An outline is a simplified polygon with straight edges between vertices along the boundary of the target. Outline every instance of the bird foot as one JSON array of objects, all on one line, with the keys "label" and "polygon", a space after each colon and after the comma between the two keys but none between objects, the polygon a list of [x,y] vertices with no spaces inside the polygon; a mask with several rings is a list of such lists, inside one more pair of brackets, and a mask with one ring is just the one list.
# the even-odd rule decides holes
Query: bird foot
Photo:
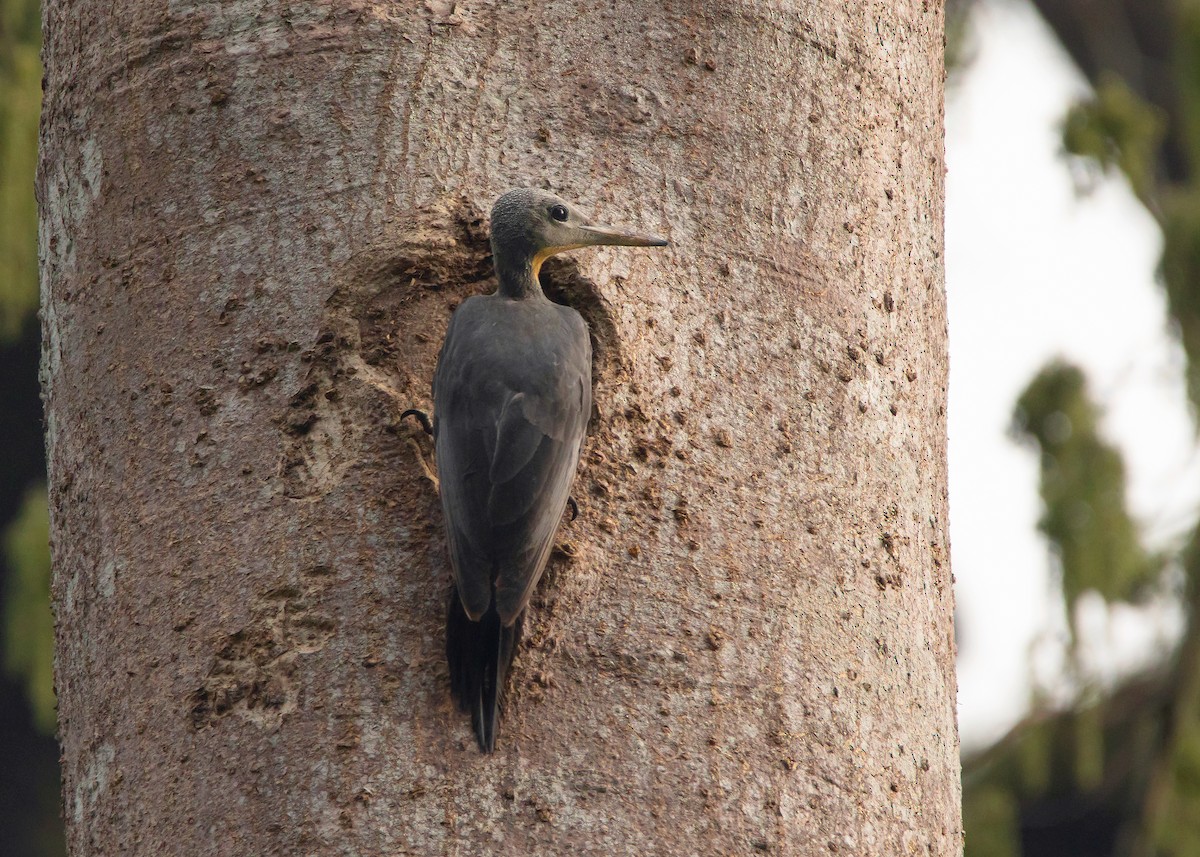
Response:
[{"label": "bird foot", "polygon": [[400,416],[401,421],[411,416],[416,418],[424,430],[426,434],[433,436],[433,428],[430,419],[426,413],[418,409],[411,408],[404,411]]},{"label": "bird foot", "polygon": [[576,501],[572,496],[568,496],[567,504],[571,512],[570,522],[576,520],[579,516],[579,507]]},{"label": "bird foot", "polygon": [[[428,463],[420,446],[416,440],[410,436],[407,440],[407,444],[412,448],[423,473],[428,480],[433,484],[436,490],[440,491],[440,482],[434,468]],[[432,436],[433,432],[431,421],[426,413],[418,409],[411,408],[404,411],[400,416],[401,421],[411,416],[417,419],[426,434]]]},{"label": "bird foot", "polygon": [[432,483],[436,490],[440,493],[440,481],[435,471],[426,460],[424,455],[417,442],[410,437],[406,442],[414,452],[420,467],[425,477]]}]

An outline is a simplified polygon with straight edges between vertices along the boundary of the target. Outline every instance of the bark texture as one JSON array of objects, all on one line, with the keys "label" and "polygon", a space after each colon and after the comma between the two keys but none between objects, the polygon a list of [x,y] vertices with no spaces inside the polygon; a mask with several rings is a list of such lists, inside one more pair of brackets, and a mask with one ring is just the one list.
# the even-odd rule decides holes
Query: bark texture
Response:
[{"label": "bark texture", "polygon": [[[419,4],[51,0],[45,7],[46,91],[40,176],[46,388],[66,817],[73,854],[957,854],[961,850],[951,585],[946,538],[941,8],[938,2],[638,2],[621,4],[465,2]],[[456,301],[492,287],[484,211],[501,190],[542,183],[607,219],[667,234],[671,251],[581,253],[544,270],[549,291],[583,311],[595,335],[597,411],[575,495],[581,502],[529,615],[496,755],[484,758],[449,698],[442,647],[448,571],[426,439],[396,418],[403,407],[426,404],[440,335]]]}]

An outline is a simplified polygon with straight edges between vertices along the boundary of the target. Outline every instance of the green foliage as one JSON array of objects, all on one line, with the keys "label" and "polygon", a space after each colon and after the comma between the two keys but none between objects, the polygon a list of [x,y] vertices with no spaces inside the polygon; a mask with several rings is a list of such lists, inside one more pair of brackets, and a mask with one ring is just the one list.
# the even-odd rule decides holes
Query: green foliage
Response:
[{"label": "green foliage", "polygon": [[49,518],[45,486],[40,486],[27,492],[19,514],[4,535],[4,547],[11,575],[7,583],[4,600],[3,631],[4,668],[11,676],[24,682],[36,726],[45,733],[53,735],[56,721],[52,667],[53,659],[54,632],[50,601]]},{"label": "green foliage", "polygon": [[[1157,210],[1163,227],[1164,247],[1160,270],[1168,301],[1168,311],[1176,324],[1188,361],[1186,370],[1188,395],[1194,409],[1200,408],[1200,189],[1194,176],[1185,183],[1161,188],[1157,197]],[[1178,4],[1175,25],[1175,49],[1172,58],[1180,106],[1177,112],[1180,136],[1193,168],[1200,166],[1200,2]]]},{"label": "green foliage", "polygon": [[[1137,679],[1111,695],[1087,694],[1071,709],[1030,719],[984,756],[966,763],[964,775],[964,815],[970,857],[994,853],[1008,857],[1008,843],[1019,843],[1023,807],[1039,818],[1052,807],[1086,808],[1097,817],[1139,817],[1150,771],[1156,766],[1162,738],[1162,701],[1170,698],[1173,672],[1167,670]],[[1055,360],[1041,370],[1018,399],[1014,417],[1014,435],[1037,446],[1040,453],[1040,490],[1044,507],[1039,526],[1060,559],[1064,595],[1070,614],[1083,591],[1094,590],[1108,601],[1128,600],[1160,575],[1164,559],[1147,553],[1125,505],[1125,469],[1120,453],[1099,436],[1100,410],[1089,396],[1085,376],[1078,367]],[[1200,855],[1194,824],[1183,822],[1200,812],[1200,794],[1194,807],[1186,778],[1172,770],[1170,809],[1162,814],[1161,842],[1172,842],[1161,854]],[[1061,830],[1071,831],[1070,810],[1057,823]],[[981,839],[989,844],[981,849],[974,844]]]},{"label": "green foliage", "polygon": [[965,67],[969,65],[973,58],[973,46],[971,42],[969,25],[972,0],[949,0],[945,3],[944,30],[944,62],[948,77],[947,84],[948,89],[956,83]]},{"label": "green foliage", "polygon": [[1188,394],[1194,408],[1200,407],[1200,191],[1188,189],[1176,191],[1165,196],[1162,209],[1164,245],[1160,271],[1168,302],[1168,310],[1175,322],[1187,359],[1187,384]]},{"label": "green foliage", "polygon": [[1106,74],[1101,79],[1093,98],[1076,104],[1069,110],[1063,129],[1063,145],[1069,153],[1094,160],[1106,172],[1116,166],[1128,179],[1135,192],[1144,200],[1152,193],[1156,158],[1167,125],[1163,111],[1139,98],[1121,79]]},{"label": "green foliage", "polygon": [[33,182],[36,167],[38,118],[40,109],[41,86],[39,5],[35,0],[0,0],[0,337],[6,338],[14,335],[30,312],[36,309],[38,300],[37,259],[37,216]]},{"label": "green foliage", "polygon": [[1004,764],[1012,770],[1002,778],[1006,785],[1018,793],[1041,794],[1050,791],[1055,777],[1061,767],[1057,762],[1055,751],[1069,745],[1058,742],[1057,737],[1050,729],[1033,727],[1024,731],[1011,756]]},{"label": "green foliage", "polygon": [[1082,592],[1092,589],[1109,601],[1128,600],[1162,568],[1161,559],[1148,555],[1141,544],[1136,526],[1125,507],[1125,468],[1120,454],[1097,434],[1099,411],[1088,395],[1083,374],[1077,367],[1056,360],[1042,369],[1018,400],[1013,429],[1018,436],[1033,441],[1040,448],[1041,481],[1040,488],[1044,509],[1039,525],[1061,561],[1062,585],[1069,610]]},{"label": "green foliage", "polygon": [[[1026,823],[1043,828],[1048,817],[1058,816],[1055,826],[1066,840],[1081,832],[1080,827],[1106,817],[1127,817],[1142,798],[1147,774],[1154,764],[1159,734],[1158,712],[1170,684],[1170,671],[1165,670],[1149,678],[1142,677],[1093,704],[1029,718],[995,746],[979,756],[964,761],[964,825],[967,832],[966,857],[1016,857],[1022,853],[1019,845],[1023,816]],[[1180,842],[1193,849],[1200,844],[1193,814],[1190,825],[1180,825]],[[1163,854],[1198,854],[1195,850],[1165,850]],[[1130,852],[1114,849],[1111,853],[1126,855]],[[1088,854],[1109,853],[1087,850]]]},{"label": "green foliage", "polygon": [[1200,817],[1200,725],[1193,722],[1186,725],[1184,734],[1172,759],[1171,784],[1164,797],[1168,803],[1156,829],[1152,833],[1158,853],[1168,855],[1200,855],[1200,833],[1197,829],[1196,819]]},{"label": "green foliage", "polygon": [[1172,56],[1173,78],[1177,88],[1180,106],[1177,112],[1180,128],[1193,169],[1200,165],[1200,4],[1193,2],[1181,2],[1176,4],[1174,25],[1175,49]]},{"label": "green foliage", "polygon": [[1071,737],[1074,743],[1072,750],[1074,769],[1074,778],[1079,787],[1089,791],[1099,787],[1103,778],[1105,766],[1105,740],[1102,728],[1102,709],[1098,706],[1088,706],[1079,711],[1072,724]]},{"label": "green foliage", "polygon": [[[1200,676],[1200,532],[1197,528],[1179,559],[1187,579],[1189,625],[1171,666],[1162,664],[1128,679],[1114,691],[1092,688],[1068,710],[1029,719],[984,755],[964,761],[964,811],[969,857],[990,853],[975,848],[982,837],[1014,841],[1026,812],[1043,837],[1051,830],[1063,844],[1092,837],[1091,854],[1200,856]],[[1200,0],[1173,3],[1100,3],[1091,14],[1048,16],[1091,79],[1096,94],[1072,108],[1063,125],[1063,145],[1068,152],[1089,159],[1102,171],[1120,170],[1163,229],[1164,247],[1160,271],[1171,317],[1185,349],[1188,392],[1194,414],[1200,414]],[[1044,368],[1021,397],[1015,422],[1016,434],[1038,445],[1041,456],[1042,529],[1061,558],[1064,594],[1070,608],[1083,590],[1094,589],[1109,601],[1128,598],[1156,576],[1164,561],[1145,552],[1124,506],[1124,469],[1120,457],[1095,433],[1099,415],[1078,369],[1059,363]],[[1112,38],[1113,11],[1129,29]],[[1169,56],[1161,55],[1162,36],[1174,42]],[[1131,69],[1131,77],[1118,79],[1113,68]]]},{"label": "green foliage", "polygon": [[963,857],[1020,857],[1021,851],[1018,830],[1019,819],[1017,802],[1008,790],[994,786],[966,790],[964,797],[963,812],[967,834]]}]

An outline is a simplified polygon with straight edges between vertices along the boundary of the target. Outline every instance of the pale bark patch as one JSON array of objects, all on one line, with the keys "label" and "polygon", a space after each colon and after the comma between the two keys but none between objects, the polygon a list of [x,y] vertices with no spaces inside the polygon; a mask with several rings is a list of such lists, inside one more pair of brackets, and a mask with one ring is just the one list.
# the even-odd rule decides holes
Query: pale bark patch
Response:
[{"label": "pale bark patch", "polygon": [[318,564],[301,571],[295,583],[281,586],[255,599],[247,625],[224,639],[206,679],[191,696],[191,718],[196,729],[211,725],[233,712],[264,729],[275,729],[297,706],[297,688],[294,678],[303,657],[321,651],[334,635],[338,624],[324,604],[326,591],[333,581],[331,568]]}]

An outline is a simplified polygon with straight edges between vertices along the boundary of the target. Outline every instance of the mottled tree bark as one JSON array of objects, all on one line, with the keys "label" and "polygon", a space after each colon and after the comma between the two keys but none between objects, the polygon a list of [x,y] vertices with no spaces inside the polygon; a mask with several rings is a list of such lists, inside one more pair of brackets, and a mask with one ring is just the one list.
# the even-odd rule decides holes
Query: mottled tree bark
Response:
[{"label": "mottled tree bark", "polygon": [[[73,854],[178,854],[956,854],[961,850],[951,585],[946,546],[941,7],[937,2],[859,3],[423,3],[103,3],[78,0],[46,4],[47,80],[40,175],[47,410],[66,814]],[[435,354],[451,308],[467,294],[491,289],[484,211],[498,192],[523,183],[550,186],[606,219],[668,234],[669,252],[584,252],[545,271],[548,290],[584,311],[595,334],[597,411],[575,494],[581,505],[530,611],[495,756],[483,757],[449,698],[442,646],[448,570],[426,438],[396,417],[406,405],[426,405]]]}]

